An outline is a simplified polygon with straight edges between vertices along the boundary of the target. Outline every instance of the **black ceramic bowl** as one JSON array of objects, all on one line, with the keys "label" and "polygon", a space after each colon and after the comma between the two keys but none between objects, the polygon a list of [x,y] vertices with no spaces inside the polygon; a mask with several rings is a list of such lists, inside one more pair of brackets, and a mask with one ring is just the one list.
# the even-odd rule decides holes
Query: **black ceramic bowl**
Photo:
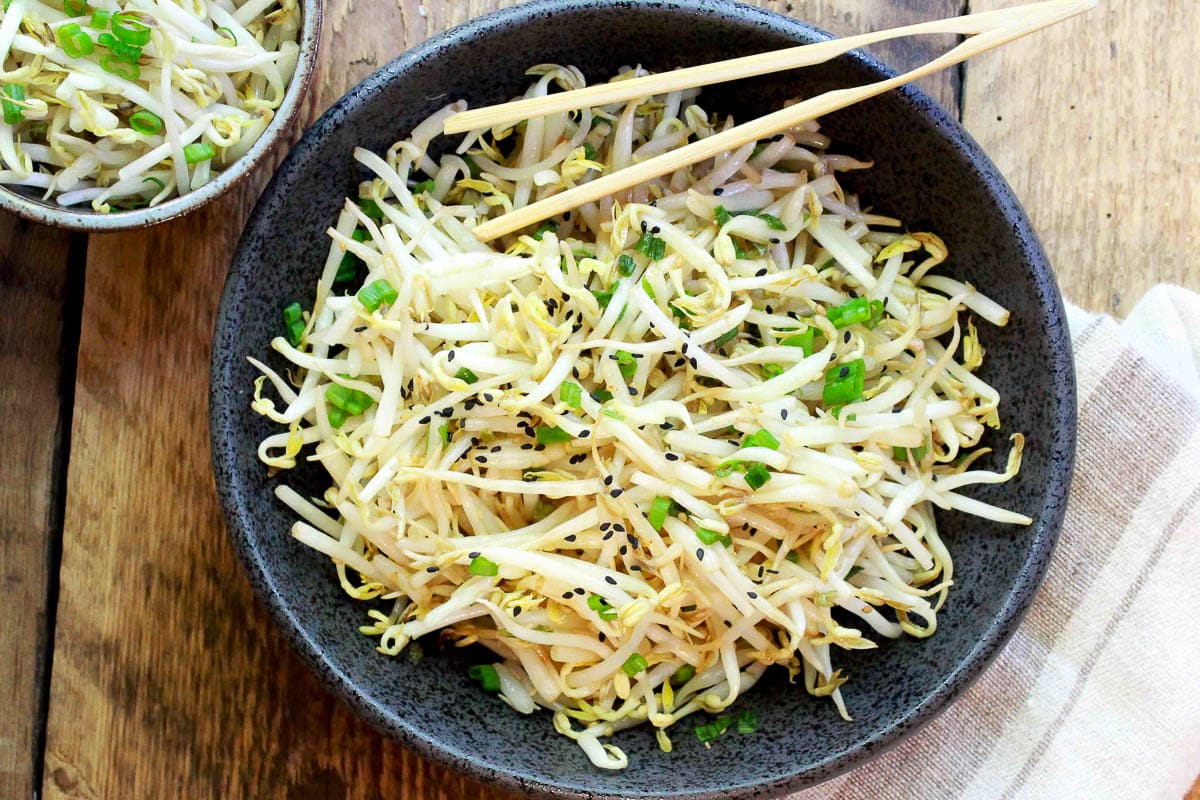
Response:
[{"label": "black ceramic bowl", "polygon": [[[941,528],[955,559],[955,584],[932,639],[887,642],[877,651],[837,654],[852,679],[844,692],[854,723],[842,721],[829,701],[812,698],[775,671],[738,702],[762,717],[757,735],[725,737],[708,751],[692,736],[690,720],[675,730],[673,754],[660,753],[650,729],[635,729],[618,734],[630,766],[622,772],[597,771],[570,741],[553,733],[549,714],[521,716],[473,685],[459,656],[429,647],[420,663],[376,654],[373,640],[357,633],[365,608],[342,593],[327,559],[290,539],[291,513],[271,495],[277,481],[255,457],[256,445],[273,427],[249,409],[254,372],[245,356],[265,356],[280,327],[280,308],[293,299],[309,304],[329,244],[324,232],[363,174],[350,155],[356,145],[382,152],[436,107],[461,96],[473,106],[505,100],[524,90],[526,66],[547,61],[577,65],[592,79],[607,78],[620,66],[637,63],[660,70],[816,40],[826,35],[793,20],[729,2],[534,2],[479,19],[422,44],[371,76],[326,113],[299,143],[266,190],[242,238],[225,287],[212,348],[211,431],[217,483],[234,543],[259,594],[298,649],[333,690],[382,731],[443,764],[505,787],[556,797],[767,797],[829,778],[883,751],[947,705],[987,664],[1013,631],[1043,576],[1063,515],[1074,450],[1074,377],[1060,294],[1029,222],[998,171],[964,130],[924,93],[908,87],[824,119],[838,150],[875,160],[876,167],[857,176],[856,188],[875,208],[944,237],[952,255],[945,272],[972,280],[1014,313],[1007,328],[981,330],[989,354],[981,373],[1002,392],[1005,431],[1023,431],[1029,440],[1021,475],[1007,484],[975,489],[974,496],[1025,512],[1037,521],[1029,528],[996,525],[952,513],[940,516]],[[855,54],[812,69],[707,89],[702,105],[747,119],[778,107],[786,98],[878,79],[892,73],[871,58]],[[286,476],[321,490],[319,474]]]}]

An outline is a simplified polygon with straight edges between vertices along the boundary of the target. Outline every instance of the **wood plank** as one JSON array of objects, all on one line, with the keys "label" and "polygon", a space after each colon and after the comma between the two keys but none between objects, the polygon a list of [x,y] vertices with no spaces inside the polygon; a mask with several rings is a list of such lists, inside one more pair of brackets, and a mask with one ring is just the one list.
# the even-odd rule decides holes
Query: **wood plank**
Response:
[{"label": "wood plank", "polygon": [[[228,545],[212,483],[207,440],[206,403],[209,336],[227,259],[262,181],[186,219],[143,232],[96,238],[89,252],[65,535],[61,598],[44,785],[47,798],[164,797],[414,798],[432,800],[468,797],[496,800],[508,797],[435,766],[371,731],[329,696],[283,641],[253,597]],[[326,7],[325,46],[316,88],[305,113],[309,120],[364,76],[399,52],[433,33],[502,4],[489,0],[426,4],[423,16],[416,0],[330,0]],[[833,29],[860,30],[923,18],[895,2],[824,0],[793,4],[792,10]],[[938,90],[953,106],[953,75]],[[785,11],[787,2],[763,2]]]},{"label": "wood plank", "polygon": [[69,399],[60,392],[73,363],[74,329],[71,315],[78,313],[77,299],[71,300],[83,275],[71,275],[72,247],[77,268],[81,268],[85,239],[0,215],[0,305],[5,311],[0,340],[0,436],[6,450],[4,479],[0,483],[0,583],[5,595],[0,621],[0,708],[0,797],[30,797],[35,787],[35,756],[42,734],[43,696],[50,631],[47,601],[53,589],[61,522],[61,479]]},{"label": "wood plank", "polygon": [[[1187,0],[1148,3],[1137,0],[1108,0],[1093,12],[982,57],[969,65],[964,93],[964,121],[1005,174],[1024,203],[1052,259],[1066,297],[1088,308],[1124,314],[1152,284],[1165,281],[1200,290],[1200,260],[1196,256],[1200,195],[1191,186],[1200,161],[1200,73],[1195,67],[1194,47],[1200,35],[1200,4]],[[1016,0],[975,0],[972,11],[1016,4]]]}]

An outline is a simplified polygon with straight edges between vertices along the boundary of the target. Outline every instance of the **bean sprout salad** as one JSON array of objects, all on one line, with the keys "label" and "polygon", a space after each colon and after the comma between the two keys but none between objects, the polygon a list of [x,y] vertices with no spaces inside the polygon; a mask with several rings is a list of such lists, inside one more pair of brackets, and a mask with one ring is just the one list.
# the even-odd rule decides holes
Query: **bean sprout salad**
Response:
[{"label": "bean sprout salad", "polygon": [[0,28],[0,185],[31,188],[64,207],[88,204],[98,213],[152,206],[199,188],[244,155],[269,125],[284,96],[297,63],[301,13],[296,0],[124,0],[3,0]]},{"label": "bean sprout salad", "polygon": [[[347,594],[374,603],[361,630],[392,656],[430,633],[455,646],[481,645],[493,654],[469,672],[517,712],[550,709],[556,731],[574,740],[598,768],[623,769],[627,755],[608,738],[623,728],[649,723],[667,752],[672,724],[702,711],[692,731],[704,742],[755,730],[757,718],[733,705],[773,664],[785,668],[810,694],[828,698],[847,720],[838,650],[875,648],[878,637],[930,637],[953,580],[953,561],[938,533],[934,508],[954,509],[1001,523],[1030,524],[1028,517],[970,498],[963,489],[1012,479],[1020,467],[1023,438],[1015,433],[1003,473],[973,468],[987,427],[999,427],[999,394],[975,374],[984,357],[974,319],[1004,326],[1009,313],[970,285],[937,273],[948,252],[936,234],[903,232],[899,221],[867,211],[838,184],[837,173],[871,165],[832,153],[814,122],[571,212],[488,247],[470,234],[478,222],[733,124],[699,106],[694,90],[472,132],[454,152],[435,159],[429,148],[456,102],[435,114],[381,156],[359,148],[353,157],[373,173],[339,215],[311,310],[289,304],[273,347],[289,364],[285,375],[258,359],[254,410],[286,428],[261,442],[260,460],[284,471],[303,459],[319,462],[332,480],[328,491],[314,499],[281,484],[276,495],[297,514],[293,537],[330,557]],[[576,68],[546,65],[532,68],[528,97],[585,84]]]}]

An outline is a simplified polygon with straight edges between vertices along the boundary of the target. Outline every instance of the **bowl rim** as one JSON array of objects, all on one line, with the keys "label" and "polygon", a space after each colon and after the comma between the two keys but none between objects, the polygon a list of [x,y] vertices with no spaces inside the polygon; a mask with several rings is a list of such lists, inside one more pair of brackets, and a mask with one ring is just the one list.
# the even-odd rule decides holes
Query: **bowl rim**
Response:
[{"label": "bowl rim", "polygon": [[[1002,174],[961,124],[920,88],[909,84],[893,90],[963,156],[1024,245],[1026,267],[1032,275],[1036,301],[1045,312],[1043,321],[1052,362],[1044,366],[1053,377],[1052,440],[1044,446],[1054,456],[1038,519],[1041,524],[1022,565],[996,611],[973,646],[930,693],[873,736],[802,771],[774,779],[671,794],[617,794],[549,782],[496,765],[473,761],[470,754],[429,734],[370,697],[351,676],[331,663],[284,599],[256,540],[260,537],[240,493],[232,484],[237,445],[220,438],[221,418],[238,409],[227,379],[238,357],[216,346],[240,315],[235,295],[248,274],[244,258],[249,239],[244,232],[231,263],[215,323],[210,378],[210,432],[215,474],[222,507],[233,544],[259,598],[301,656],[335,694],[381,733],[443,766],[504,789],[538,797],[613,800],[630,797],[669,797],[675,800],[706,800],[774,796],[808,787],[842,774],[889,750],[949,706],[981,674],[1016,630],[1044,577],[1062,525],[1074,462],[1076,434],[1076,397],[1074,364],[1063,302],[1048,259],[1025,212]],[[320,117],[280,167],[261,197],[288,186],[289,166],[303,157],[304,149],[340,125],[346,110],[439,52],[496,29],[524,23],[549,11],[593,9],[595,0],[532,0],[469,20],[420,43],[375,71],[343,96]],[[834,38],[828,32],[795,18],[729,0],[621,0],[611,5],[652,7],[718,16],[726,15],[788,35],[806,34],[818,38]],[[845,56],[883,77],[897,73],[860,49]],[[266,212],[260,201],[244,229],[253,230]]]},{"label": "bowl rim", "polygon": [[104,213],[83,209],[77,206],[60,207],[28,197],[0,184],[0,210],[8,211],[29,221],[64,229],[92,233],[126,231],[150,226],[180,217],[206,205],[238,185],[264,160],[279,141],[286,138],[299,113],[303,98],[311,84],[316,69],[322,23],[324,0],[300,0],[303,21],[298,42],[299,48],[296,68],[274,117],[249,150],[215,178],[198,189],[172,198],[156,206],[133,210]]}]

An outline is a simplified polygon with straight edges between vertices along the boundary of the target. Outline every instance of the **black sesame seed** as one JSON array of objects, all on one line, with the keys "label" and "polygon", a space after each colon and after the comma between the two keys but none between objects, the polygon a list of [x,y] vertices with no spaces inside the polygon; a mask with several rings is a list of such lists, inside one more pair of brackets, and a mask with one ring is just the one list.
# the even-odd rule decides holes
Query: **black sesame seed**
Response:
[{"label": "black sesame seed", "polygon": [[688,351],[689,347],[689,343],[685,341],[682,345],[681,350],[682,353],[686,354]]},{"label": "black sesame seed", "polygon": [[590,429],[582,429],[579,434],[579,438],[588,438],[591,434]]},{"label": "black sesame seed", "polygon": [[614,480],[614,476],[610,474],[604,477],[603,481],[605,486],[611,486]]},{"label": "black sesame seed", "polygon": [[365,332],[369,327],[364,325],[362,326],[358,326],[352,329],[354,333],[361,333]]},{"label": "black sesame seed", "polygon": [[634,387],[628,387],[628,391],[631,396],[637,396],[638,394],[638,390]]},{"label": "black sesame seed", "polygon": [[448,407],[443,409],[439,412],[443,418],[449,418],[453,416],[453,407]]},{"label": "black sesame seed", "polygon": [[606,531],[613,526],[610,522],[604,522],[599,525],[599,529],[602,531]]},{"label": "black sesame seed", "polygon": [[656,225],[651,228],[650,233],[655,235],[661,232],[661,228]]},{"label": "black sesame seed", "polygon": [[483,393],[483,397],[485,401],[490,403],[494,401],[494,396],[490,393]]},{"label": "black sesame seed", "polygon": [[562,598],[565,599],[572,599],[573,597],[573,592],[569,591],[563,593]]},{"label": "black sesame seed", "polygon": [[768,271],[766,267],[760,269],[755,273],[755,277],[762,277],[766,275]]},{"label": "black sesame seed", "polygon": [[428,415],[423,417],[419,420],[419,424],[424,425],[429,424],[432,418]]},{"label": "black sesame seed", "polygon": [[523,610],[521,606],[517,606],[512,609],[512,615],[514,618],[520,615]]},{"label": "black sesame seed", "polygon": [[439,571],[439,567],[435,566],[430,566],[426,568],[426,572],[429,573],[435,573]]},{"label": "black sesame seed", "polygon": [[627,545],[621,545],[619,549],[619,553],[623,556],[628,554],[628,549]]},{"label": "black sesame seed", "polygon": [[772,244],[779,244],[781,240],[777,237],[770,237],[768,241]]},{"label": "black sesame seed", "polygon": [[606,541],[612,538],[613,534],[613,531],[609,531],[602,536],[602,540]]},{"label": "black sesame seed", "polygon": [[693,357],[688,360],[690,365],[693,370],[698,368],[698,363],[697,358]]},{"label": "black sesame seed", "polygon": [[540,444],[536,444],[534,448],[535,452],[542,452],[546,449],[545,445]]},{"label": "black sesame seed", "polygon": [[639,539],[635,535],[631,534],[627,534],[626,537],[630,545],[636,549],[639,547]]},{"label": "black sesame seed", "polygon": [[781,419],[786,421],[788,417],[788,411],[786,408],[780,410]]},{"label": "black sesame seed", "polygon": [[570,534],[566,536],[565,535],[564,540],[568,542],[573,542],[577,540],[577,534]]},{"label": "black sesame seed", "polygon": [[697,559],[702,561],[704,557],[705,553],[704,549],[702,548],[697,548],[696,553]]},{"label": "black sesame seed", "polygon": [[843,366],[838,373],[839,378],[844,378],[848,376],[849,370],[849,366]]},{"label": "black sesame seed", "polygon": [[624,525],[620,523],[614,523],[613,528],[616,532],[623,533],[627,530]]},{"label": "black sesame seed", "polygon": [[724,192],[724,188],[722,187],[718,187],[713,190],[713,194],[716,196],[721,196]]},{"label": "black sesame seed", "polygon": [[479,463],[485,463],[488,461],[487,460],[486,456],[480,455],[476,455],[475,460]]},{"label": "black sesame seed", "polygon": [[502,450],[502,446],[498,445],[494,445],[490,450],[490,452],[494,453],[498,453]]},{"label": "black sesame seed", "polygon": [[617,585],[617,580],[610,575],[605,576],[605,581],[611,585]]},{"label": "black sesame seed", "polygon": [[531,450],[534,446],[530,443],[524,443],[520,446],[522,450]]},{"label": "black sesame seed", "polygon": [[601,632],[598,632],[598,640],[602,643],[606,641],[606,635],[603,631],[599,631]]},{"label": "black sesame seed", "polygon": [[676,368],[682,367],[686,363],[686,359],[682,358],[677,358],[673,365]]},{"label": "black sesame seed", "polygon": [[574,594],[582,596],[585,592],[585,590],[581,587],[575,587],[574,590]]},{"label": "black sesame seed", "polygon": [[852,336],[851,332],[848,330],[843,333],[843,339],[844,343],[850,343]]},{"label": "black sesame seed", "polygon": [[647,229],[647,221],[643,220],[640,225],[642,232],[645,232]]},{"label": "black sesame seed", "polygon": [[577,367],[573,367],[572,370],[572,376],[577,379],[579,379],[580,375],[579,371]]},{"label": "black sesame seed", "polygon": [[758,594],[756,592],[752,591],[748,591],[747,595],[751,599],[756,599],[758,598]]},{"label": "black sesame seed", "polygon": [[568,209],[568,211],[563,212],[562,217],[564,221],[569,221],[571,217],[571,213]]},{"label": "black sesame seed", "polygon": [[768,314],[772,314],[773,312],[773,308],[771,305],[767,305],[764,307],[764,311]]},{"label": "black sesame seed", "polygon": [[447,362],[452,362],[455,358],[456,354],[454,350],[449,350],[447,357]]},{"label": "black sesame seed", "polygon": [[671,461],[675,461],[679,460],[679,455],[672,452],[667,452],[665,455],[666,460]]},{"label": "black sesame seed", "polygon": [[610,491],[610,495],[613,499],[620,497],[624,490],[620,488],[616,488]]},{"label": "black sesame seed", "polygon": [[726,619],[727,620],[723,620],[723,622],[726,628],[731,628],[732,624],[730,620]]},{"label": "black sesame seed", "polygon": [[632,571],[640,572],[642,570],[641,566],[637,565],[633,565],[628,568]]}]

